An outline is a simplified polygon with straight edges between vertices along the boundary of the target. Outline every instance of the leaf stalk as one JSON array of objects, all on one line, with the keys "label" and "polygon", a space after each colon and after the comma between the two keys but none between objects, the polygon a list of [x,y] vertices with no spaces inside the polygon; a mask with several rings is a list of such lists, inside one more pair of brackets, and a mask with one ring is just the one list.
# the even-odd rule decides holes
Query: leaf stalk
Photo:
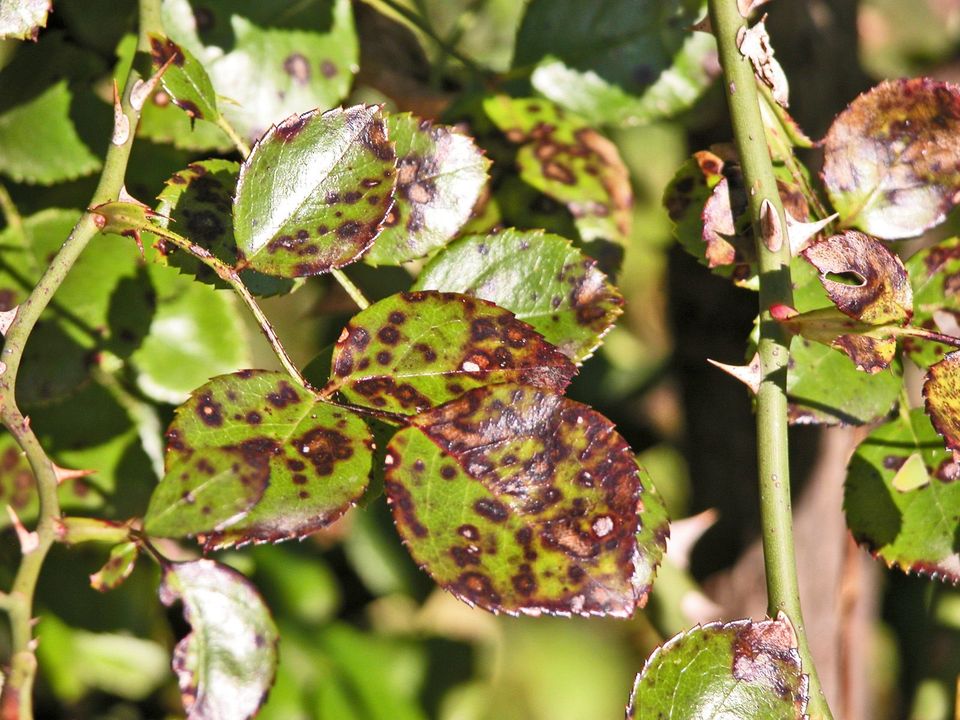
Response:
[{"label": "leaf stalk", "polygon": [[759,261],[760,334],[758,348],[761,365],[761,381],[757,396],[757,437],[762,540],[770,618],[782,611],[789,617],[795,629],[804,671],[809,677],[809,716],[814,720],[832,720],[832,715],[823,693],[810,651],[801,610],[794,546],[788,458],[788,433],[786,384],[790,336],[772,317],[768,309],[774,304],[793,306],[789,242],[774,242],[774,232],[785,234],[787,225],[774,174],[759,105],[760,100],[751,63],[739,50],[738,35],[748,24],[740,13],[736,0],[708,0],[710,16],[717,41],[730,115],[744,178]]}]

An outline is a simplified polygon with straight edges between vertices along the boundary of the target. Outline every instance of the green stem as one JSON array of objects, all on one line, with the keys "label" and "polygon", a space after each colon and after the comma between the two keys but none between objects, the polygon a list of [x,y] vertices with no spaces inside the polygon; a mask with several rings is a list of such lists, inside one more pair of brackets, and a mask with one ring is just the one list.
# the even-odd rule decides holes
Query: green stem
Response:
[{"label": "green stem", "polygon": [[309,390],[313,390],[288,354],[268,318],[240,278],[235,268],[221,261],[204,248],[168,229],[151,225],[149,231],[190,254],[211,269],[237,293],[254,316],[263,334],[283,367],[298,384]]},{"label": "green stem", "polygon": [[[760,339],[761,382],[757,397],[757,430],[762,539],[768,598],[768,613],[772,618],[782,611],[789,617],[795,629],[804,671],[809,677],[810,698],[808,712],[812,720],[833,720],[823,693],[810,651],[801,610],[794,549],[788,457],[788,437],[786,380],[789,357],[789,335],[770,317],[769,308],[776,303],[793,306],[789,265],[790,251],[785,218],[766,141],[753,68],[740,51],[736,38],[746,22],[739,12],[736,0],[709,0],[710,15],[717,41],[732,124],[745,182],[759,261]],[[780,242],[771,241],[779,234]]]},{"label": "green stem", "polygon": [[[93,215],[88,210],[79,219],[60,250],[25,301],[18,307],[16,315],[5,335],[0,361],[0,419],[23,450],[34,474],[39,498],[39,518],[35,531],[36,544],[23,555],[6,603],[11,626],[11,654],[10,669],[0,702],[0,709],[4,714],[27,720],[33,719],[32,692],[36,671],[32,615],[34,594],[43,563],[50,548],[56,539],[60,513],[55,468],[15,402],[16,381],[26,343],[40,316],[88,243],[98,231]],[[130,102],[130,94],[141,77],[132,65],[125,82],[113,137],[106,155],[102,174],[89,206],[94,206],[117,198],[121,189],[140,113]],[[149,49],[148,32],[159,31],[159,0],[140,0],[140,28],[138,47],[142,52]]]},{"label": "green stem", "polygon": [[381,0],[382,3],[416,27],[434,42],[444,54],[457,60],[477,75],[481,75],[485,72],[472,60],[461,53],[446,40],[439,35],[427,19],[409,8],[394,0]]},{"label": "green stem", "polygon": [[244,159],[248,157],[251,151],[250,147],[244,139],[239,134],[229,121],[221,113],[217,120],[217,124],[228,136]]},{"label": "green stem", "polygon": [[367,308],[371,305],[362,292],[349,278],[341,269],[334,269],[331,273],[338,282],[360,308],[362,310]]},{"label": "green stem", "polygon": [[910,336],[946,345],[955,349],[960,349],[960,338],[924,328],[909,325],[902,328],[896,328],[896,334],[902,336]]}]

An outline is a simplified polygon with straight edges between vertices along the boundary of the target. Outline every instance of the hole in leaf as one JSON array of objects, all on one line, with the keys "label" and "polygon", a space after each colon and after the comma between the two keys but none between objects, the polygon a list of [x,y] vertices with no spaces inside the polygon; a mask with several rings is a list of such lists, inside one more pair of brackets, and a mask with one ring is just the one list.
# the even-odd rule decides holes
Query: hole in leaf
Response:
[{"label": "hole in leaf", "polygon": [[866,279],[858,273],[853,271],[848,271],[839,273],[833,272],[827,272],[824,277],[829,280],[845,285],[857,287],[862,287],[866,285]]}]

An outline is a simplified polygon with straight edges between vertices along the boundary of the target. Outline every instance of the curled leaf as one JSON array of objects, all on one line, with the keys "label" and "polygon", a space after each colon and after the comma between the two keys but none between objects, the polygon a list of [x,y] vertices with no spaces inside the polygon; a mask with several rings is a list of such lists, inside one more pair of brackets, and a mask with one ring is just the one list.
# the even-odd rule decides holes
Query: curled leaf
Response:
[{"label": "curled leaf", "polygon": [[751,720],[802,720],[808,702],[808,682],[802,671],[795,632],[788,618],[782,614],[775,620],[740,620],[724,624],[718,622],[696,627],[669,640],[651,654],[637,678],[627,713],[628,720],[657,720],[664,718],[726,717]]},{"label": "curled leaf", "polygon": [[637,544],[642,486],[633,453],[608,420],[587,407],[550,392],[513,384],[474,389],[460,398],[415,417],[410,426],[396,434],[388,447],[385,488],[398,530],[414,558],[445,588],[464,601],[496,613],[629,616],[644,602],[653,571],[641,571],[646,553],[662,554],[662,537],[652,531],[642,547]]},{"label": "curled leaf", "polygon": [[789,103],[789,88],[786,76],[782,68],[774,56],[774,52],[765,25],[766,16],[751,27],[741,27],[737,37],[738,49],[750,61],[757,79],[765,85],[770,88],[773,97],[780,106],[787,107]]},{"label": "curled leaf", "polygon": [[236,571],[213,561],[207,559],[190,562],[169,564],[165,569],[159,594],[162,602],[168,607],[178,600],[183,604],[184,617],[192,631],[177,644],[173,657],[173,670],[177,676],[187,720],[249,719],[256,714],[273,682],[277,661],[278,632],[268,609],[252,584]]},{"label": "curled leaf", "polygon": [[320,113],[314,111],[292,116],[270,129],[256,144],[240,171],[234,207],[234,227],[240,263],[266,274],[289,278],[320,274],[356,261],[373,243],[392,205],[396,176],[396,156],[378,107],[357,106]]},{"label": "curled leaf", "polygon": [[541,232],[506,229],[495,234],[469,237],[458,240],[430,262],[419,275],[413,289],[466,293],[490,301],[514,313],[518,319],[528,323],[571,359],[578,363],[589,357],[621,312],[622,297],[594,261],[572,246],[565,238]]},{"label": "curled leaf", "polygon": [[167,433],[166,474],[154,492],[143,523],[149,534],[170,537],[200,536],[208,549],[252,542],[272,542],[305,536],[337,519],[358,500],[366,488],[372,458],[371,439],[364,421],[347,409],[317,399],[311,392],[294,385],[284,373],[249,370],[218,377],[197,389],[186,403],[180,407]]},{"label": "curled leaf", "polygon": [[895,324],[904,325],[913,315],[913,296],[906,270],[901,260],[876,239],[855,231],[846,231],[809,246],[802,254],[820,272],[820,279],[830,298],[843,313],[856,320],[873,325]]},{"label": "curled leaf", "polygon": [[923,387],[926,409],[933,425],[945,440],[947,447],[960,452],[960,350],[947,354],[944,359],[929,368]]},{"label": "curled leaf", "polygon": [[564,354],[544,340],[542,336],[507,310],[486,301],[459,294],[421,291],[393,295],[357,314],[344,329],[334,349],[329,388],[339,390],[351,401],[365,406],[405,414],[419,412],[457,397],[472,388],[506,382],[520,382],[562,392],[577,369]]},{"label": "curled leaf", "polygon": [[384,220],[384,227],[364,259],[374,265],[395,265],[427,255],[448,242],[468,220],[488,178],[487,171],[490,163],[471,138],[447,126],[432,123],[406,113],[391,115],[386,120],[389,138],[395,143],[397,157],[397,185],[394,205]]},{"label": "curled leaf", "polygon": [[855,320],[833,307],[819,309],[797,314],[794,309],[784,313],[780,305],[780,311],[771,313],[775,320],[785,326],[791,333],[832,347],[846,354],[860,370],[870,373],[876,373],[889,367],[896,354],[896,328],[888,325],[875,326]]},{"label": "curled leaf", "polygon": [[111,549],[108,559],[102,568],[90,576],[90,583],[93,589],[104,592],[114,589],[127,579],[134,569],[139,553],[139,546],[136,542],[130,541],[116,545]]},{"label": "curled leaf", "polygon": [[896,239],[914,236],[939,223],[960,199],[960,91],[954,84],[918,78],[884,82],[856,98],[833,122],[823,142],[824,156],[823,178],[831,201],[843,223],[884,239]]}]

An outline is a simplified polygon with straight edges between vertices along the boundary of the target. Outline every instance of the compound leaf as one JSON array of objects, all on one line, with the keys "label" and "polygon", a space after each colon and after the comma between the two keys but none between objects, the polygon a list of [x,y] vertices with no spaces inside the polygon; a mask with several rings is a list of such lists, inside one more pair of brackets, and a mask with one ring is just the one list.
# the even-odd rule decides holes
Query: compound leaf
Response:
[{"label": "compound leaf", "polygon": [[165,568],[159,596],[167,607],[179,600],[183,606],[184,617],[192,631],[177,644],[173,657],[173,669],[177,677],[188,720],[217,720],[221,718],[249,718],[255,715],[272,684],[276,669],[278,633],[268,608],[253,585],[236,571],[210,560],[203,559],[191,562],[173,563]]},{"label": "compound leaf", "polygon": [[631,210],[633,201],[628,172],[614,144],[589,126],[585,121],[544,99],[535,98],[515,99],[504,96],[496,96],[484,100],[484,110],[510,141],[521,144],[517,154],[517,161],[522,179],[545,194],[565,204],[573,216],[582,239],[586,241],[601,239],[625,242],[629,239],[632,225]]},{"label": "compound leaf", "polygon": [[71,94],[66,80],[62,80],[31,99],[0,114],[0,170],[18,182],[47,185],[77,178],[100,169],[100,161],[81,140],[70,117]]},{"label": "compound leaf", "polygon": [[586,406],[545,390],[508,384],[472,390],[462,397],[419,415],[389,442],[385,488],[398,530],[412,555],[440,585],[467,603],[497,613],[631,616],[644,602],[649,579],[638,571],[646,553],[663,551],[637,545],[638,512],[642,489],[638,467],[629,447],[606,418]]},{"label": "compound leaf", "polygon": [[735,718],[739,720],[799,720],[803,718],[808,699],[807,678],[802,672],[795,631],[786,616],[782,615],[777,619],[760,621],[740,620],[725,624],[718,622],[696,627],[670,639],[651,654],[637,678],[627,713],[628,720],[657,720],[661,718]]},{"label": "compound leaf", "polygon": [[835,120],[825,137],[823,178],[831,201],[843,223],[884,239],[896,239],[914,236],[942,221],[948,211],[956,205],[960,188],[960,89],[955,85],[926,78],[886,81],[856,98]]},{"label": "compound leaf", "polygon": [[396,182],[396,156],[378,107],[356,106],[322,113],[315,111],[290,117],[272,128],[260,139],[241,168],[234,207],[234,228],[241,262],[263,273],[290,278],[324,273],[357,260],[372,244],[393,202],[393,192]]},{"label": "compound leaf", "polygon": [[166,474],[154,493],[145,517],[145,531],[155,535],[177,537],[200,535],[207,549],[225,547],[241,543],[277,541],[305,536],[337,519],[359,499],[366,487],[372,459],[372,440],[364,422],[349,410],[317,399],[313,393],[294,385],[284,373],[248,370],[215,378],[195,391],[189,401],[177,409],[176,417],[167,432]]},{"label": "compound leaf", "polygon": [[344,329],[334,349],[330,388],[339,390],[352,402],[387,411],[408,414],[422,411],[457,397],[472,388],[506,382],[519,382],[562,392],[577,370],[569,359],[511,312],[486,301],[459,294],[421,291],[393,295],[357,314]]},{"label": "compound leaf", "polygon": [[0,6],[0,40],[7,39],[25,39],[36,40],[40,29],[46,27],[48,15],[52,7],[52,0],[5,0]]},{"label": "compound leaf", "polygon": [[514,63],[517,68],[536,64],[531,81],[536,90],[560,105],[579,113],[594,124],[637,125],[670,116],[691,106],[700,96],[718,73],[715,40],[707,33],[691,32],[690,28],[703,14],[701,3],[685,0],[662,0],[637,4],[624,0],[599,4],[564,0],[534,0],[529,6],[519,31]]},{"label": "compound leaf", "polygon": [[462,238],[434,258],[421,272],[412,289],[464,293],[485,299],[513,312],[518,319],[528,323],[548,341],[578,364],[589,357],[622,311],[623,298],[593,261],[571,245],[567,239],[540,231],[524,231],[508,229],[495,234]]},{"label": "compound leaf", "polygon": [[875,429],[858,447],[850,462],[845,483],[844,502],[847,524],[854,538],[890,566],[906,571],[948,580],[955,583],[960,579],[960,557],[956,543],[960,512],[960,469],[922,409],[913,409],[907,417],[901,416]]}]

